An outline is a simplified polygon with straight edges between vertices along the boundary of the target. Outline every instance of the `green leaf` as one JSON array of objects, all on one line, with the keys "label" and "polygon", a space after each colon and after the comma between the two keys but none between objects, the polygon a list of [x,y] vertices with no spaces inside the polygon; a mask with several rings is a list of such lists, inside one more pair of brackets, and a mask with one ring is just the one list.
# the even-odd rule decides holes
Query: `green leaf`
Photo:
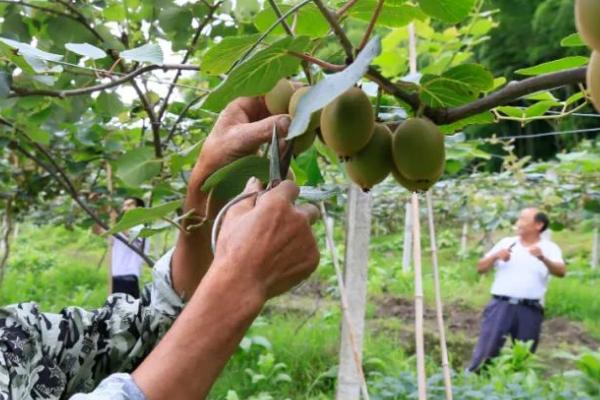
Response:
[{"label": "green leaf", "polygon": [[317,160],[318,156],[317,150],[313,146],[309,149],[296,158],[296,162],[299,167],[304,171],[307,177],[306,185],[312,186],[316,186],[320,183],[324,182]]},{"label": "green leaf", "polygon": [[493,87],[494,81],[493,75],[489,71],[479,64],[462,64],[464,65],[459,65],[448,70],[442,74],[443,77],[461,82],[471,87],[473,92],[481,92],[489,90]]},{"label": "green leaf", "polygon": [[72,52],[82,56],[88,57],[95,60],[103,58],[108,55],[101,49],[97,47],[87,43],[66,43],[65,46],[66,49]]},{"label": "green leaf", "polygon": [[159,45],[154,43],[148,43],[139,47],[121,52],[120,57],[129,61],[146,62],[153,64],[163,64],[163,54],[161,49]]},{"label": "green leaf", "polygon": [[154,150],[150,147],[141,147],[130,151],[125,154],[115,162],[116,174],[126,185],[133,187],[137,187],[146,181],[156,176],[160,173],[160,160],[154,159]]},{"label": "green leaf", "polygon": [[11,75],[4,71],[0,71],[0,99],[3,99],[7,97],[10,91],[10,89]]},{"label": "green leaf", "polygon": [[[297,15],[295,25],[295,33],[300,36],[305,35],[313,38],[325,36],[329,29],[329,25],[317,7],[313,3],[309,3],[294,13]],[[278,19],[271,7],[267,7],[257,14],[254,20],[254,24],[259,31],[263,32],[270,28]],[[272,32],[272,34],[286,34],[280,23]],[[287,12],[293,7],[290,5],[285,5],[281,4],[279,8],[282,14]],[[294,25],[294,15],[290,15],[286,20],[289,26]]]},{"label": "green leaf", "polygon": [[565,105],[568,106],[584,98],[585,96],[585,95],[582,91],[575,93],[565,100]]},{"label": "green leaf", "polygon": [[212,190],[212,195],[221,200],[229,200],[242,192],[247,182],[251,177],[255,177],[263,182],[267,182],[269,178],[269,160],[255,155],[250,155],[237,160],[213,173],[204,183],[201,190],[207,192]]},{"label": "green leaf", "polygon": [[544,101],[557,101],[556,97],[549,91],[539,91],[541,92],[536,92],[528,95],[522,98],[529,100]]},{"label": "green leaf", "polygon": [[475,5],[476,0],[419,0],[419,4],[423,11],[432,17],[436,18],[449,23],[454,24],[459,22],[466,18]]},{"label": "green leaf", "polygon": [[432,107],[449,107],[456,106],[470,102],[476,98],[468,85],[462,82],[440,76],[432,75],[424,75],[421,79],[420,96],[423,101],[428,105]]},{"label": "green leaf", "polygon": [[178,153],[174,153],[169,157],[169,162],[171,173],[176,174],[182,170],[185,165],[193,165],[202,147],[202,142],[197,142],[196,144]]},{"label": "green leaf", "polygon": [[41,144],[46,145],[50,144],[50,135],[47,131],[37,128],[32,127],[28,127],[27,129],[27,133],[30,138],[34,141]]},{"label": "green leaf", "polygon": [[123,105],[118,94],[115,92],[108,92],[104,91],[97,98],[94,106],[94,110],[99,114],[109,119],[116,115],[123,110]]},{"label": "green leaf", "polygon": [[519,74],[524,75],[532,76],[555,72],[574,68],[582,66],[588,63],[588,57],[580,56],[571,56],[540,64],[536,66],[520,69],[514,72]]},{"label": "green leaf", "polygon": [[204,55],[201,62],[201,70],[205,73],[212,75],[216,75],[224,73],[254,44],[260,35],[261,34],[252,34],[254,35],[226,37],[219,43],[211,47]]},{"label": "green leaf", "polygon": [[494,122],[494,115],[490,112],[487,111],[482,113],[478,114],[462,119],[451,124],[443,125],[439,127],[443,134],[450,134],[460,130],[469,125],[482,125],[489,124]]},{"label": "green leaf", "polygon": [[190,27],[192,22],[193,16],[191,10],[188,8],[180,6],[175,6],[161,10],[159,17],[158,16],[160,27],[166,32],[171,32],[175,31],[180,30],[185,27]]},{"label": "green leaf", "polygon": [[560,45],[563,47],[581,47],[586,46],[581,37],[578,33],[572,33],[561,40]]},{"label": "green leaf", "polygon": [[[378,26],[385,26],[391,28],[396,28],[406,26],[415,19],[423,21],[427,17],[420,8],[410,4],[406,4],[391,2],[385,2],[382,8],[377,22]],[[361,0],[349,10],[349,16],[365,21],[370,21],[373,13],[377,5],[378,0]]]},{"label": "green leaf", "polygon": [[288,51],[303,52],[309,44],[309,39],[303,35],[295,38],[289,37],[282,39],[265,49],[260,51],[243,63],[234,68],[226,79],[209,94],[205,100],[202,107],[207,110],[214,111],[219,111],[232,100],[241,96],[257,96],[265,93],[273,87],[279,79],[294,74],[297,70],[301,59],[289,55]]},{"label": "green leaf", "polygon": [[522,118],[523,116],[523,110],[520,108],[512,106],[500,106],[496,108],[496,110],[510,117],[518,118]]},{"label": "green leaf", "polygon": [[553,101],[540,101],[525,109],[524,112],[526,118],[530,118],[544,115],[550,108],[561,105],[559,102]]},{"label": "green leaf", "polygon": [[115,21],[120,22],[126,19],[126,12],[124,6],[121,2],[116,2],[111,5],[103,10],[103,14],[105,18],[109,21]]},{"label": "green leaf", "polygon": [[145,208],[141,207],[133,209],[125,213],[119,222],[115,226],[105,233],[107,235],[113,234],[127,230],[139,225],[149,223],[165,217],[179,208],[182,204],[181,200],[177,200],[149,208]]},{"label": "green leaf", "polygon": [[309,89],[299,102],[295,115],[289,128],[287,138],[288,140],[304,133],[308,126],[310,119],[312,113],[321,109],[351,87],[363,77],[372,61],[381,51],[381,42],[379,37],[375,36],[367,44],[352,63],[342,71],[328,76]]}]

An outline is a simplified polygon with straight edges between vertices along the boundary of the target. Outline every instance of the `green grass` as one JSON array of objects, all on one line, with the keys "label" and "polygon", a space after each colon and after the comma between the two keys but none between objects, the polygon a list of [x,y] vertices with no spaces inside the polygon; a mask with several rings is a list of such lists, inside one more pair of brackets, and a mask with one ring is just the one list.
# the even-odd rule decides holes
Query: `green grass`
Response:
[{"label": "green grass", "polygon": [[[277,306],[269,306],[247,335],[248,340],[254,338],[254,343],[245,350],[239,349],[217,382],[209,398],[213,400],[228,399],[228,392],[234,390],[240,399],[251,399],[261,393],[271,395],[273,399],[298,399],[321,400],[333,398],[339,349],[340,317],[335,279],[330,255],[326,254],[321,228],[317,227],[322,256],[321,265],[312,279],[319,281],[326,295],[317,313],[305,321],[308,311],[286,311],[287,298],[278,299]],[[13,244],[13,249],[4,282],[0,288],[0,305],[30,300],[38,302],[44,311],[57,311],[68,304],[94,309],[103,303],[107,295],[106,260],[98,266],[106,246],[106,240],[81,229],[70,230],[60,227],[39,227],[25,226]],[[391,297],[411,299],[415,293],[413,272],[403,273],[401,265],[401,234],[373,237],[370,251],[366,332],[364,340],[364,367],[371,382],[378,382],[385,377],[394,377],[389,385],[407,384],[415,379],[401,373],[414,373],[413,343],[410,320],[378,315],[376,302]],[[587,263],[591,238],[589,232],[569,232],[554,234],[554,240],[563,248],[568,264],[569,275],[564,279],[552,279],[547,296],[547,312],[550,317],[557,316],[582,322],[588,333],[600,338],[600,298],[597,294],[600,281],[600,274],[591,272]],[[493,274],[480,276],[475,270],[477,259],[484,249],[474,248],[466,259],[457,256],[455,234],[451,231],[442,229],[439,254],[442,292],[445,304],[458,304],[478,312],[488,300]],[[464,332],[448,331],[447,335],[451,348],[453,365],[457,371],[463,366],[471,345]],[[427,236],[422,239],[424,291],[426,303],[432,307],[434,298],[431,261]],[[436,334],[427,331],[427,369],[430,376],[439,371],[439,351]],[[336,237],[339,254],[343,255],[343,232],[337,230]],[[315,300],[311,294],[303,298],[312,309]],[[143,281],[150,280],[150,270],[145,268]],[[290,378],[278,381],[281,373]]]}]

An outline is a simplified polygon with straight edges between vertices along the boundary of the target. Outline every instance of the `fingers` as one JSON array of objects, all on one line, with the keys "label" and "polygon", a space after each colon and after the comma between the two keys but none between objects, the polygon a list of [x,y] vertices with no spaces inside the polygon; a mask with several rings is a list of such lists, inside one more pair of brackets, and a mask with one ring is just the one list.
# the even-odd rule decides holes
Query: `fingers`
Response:
[{"label": "fingers", "polygon": [[297,198],[299,194],[300,190],[296,184],[289,180],[284,180],[278,185],[274,188],[265,193],[261,198],[267,199],[275,197],[279,197],[293,204]]},{"label": "fingers", "polygon": [[248,195],[248,197],[240,201],[231,207],[227,214],[228,215],[239,215],[245,213],[249,211],[254,207],[256,200],[256,196],[263,188],[262,182],[256,178],[252,177],[247,182],[244,190],[241,195]]},{"label": "fingers", "polygon": [[302,204],[296,207],[298,211],[306,217],[310,225],[312,225],[321,218],[321,214],[319,210],[316,206],[312,204],[306,203],[307,204]]},{"label": "fingers", "polygon": [[284,138],[287,134],[288,129],[291,121],[288,116],[280,115],[276,115],[254,122],[237,125],[232,131],[232,135],[238,140],[243,143],[246,148],[257,148],[261,145],[271,141],[273,129],[273,125],[276,124],[278,133],[280,138]]}]

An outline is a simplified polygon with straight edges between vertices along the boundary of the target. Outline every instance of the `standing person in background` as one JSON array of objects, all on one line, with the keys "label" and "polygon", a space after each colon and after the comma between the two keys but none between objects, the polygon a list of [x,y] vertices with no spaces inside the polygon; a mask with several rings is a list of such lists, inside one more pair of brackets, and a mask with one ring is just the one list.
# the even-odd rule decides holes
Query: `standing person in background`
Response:
[{"label": "standing person in background", "polygon": [[[139,282],[139,278],[145,261],[136,253],[120,241],[113,238],[111,260],[112,286],[111,293],[125,293],[130,295],[137,299],[140,295]],[[124,233],[130,240],[134,237],[133,245],[139,249],[143,249],[144,253],[148,251],[148,243],[147,239],[135,238],[139,232],[141,227],[135,227]],[[145,207],[145,203],[141,198],[135,197],[128,197],[123,201],[122,210],[123,214],[133,209],[140,207]]]},{"label": "standing person in background", "polygon": [[509,335],[513,340],[534,341],[530,351],[535,352],[539,340],[543,318],[543,301],[550,275],[565,277],[566,269],[560,248],[553,242],[541,236],[550,223],[547,215],[534,208],[527,208],[522,210],[516,225],[518,236],[504,238],[493,247],[478,263],[477,269],[479,273],[485,273],[495,267],[495,278],[491,289],[492,299],[483,312],[480,335],[468,370],[476,372],[488,360],[498,355]]}]

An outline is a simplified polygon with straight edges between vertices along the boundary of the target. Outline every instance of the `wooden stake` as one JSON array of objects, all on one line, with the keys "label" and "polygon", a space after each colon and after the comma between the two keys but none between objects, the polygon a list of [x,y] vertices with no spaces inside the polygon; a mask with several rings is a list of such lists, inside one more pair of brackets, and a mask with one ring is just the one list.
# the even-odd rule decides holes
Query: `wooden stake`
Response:
[{"label": "wooden stake", "polygon": [[[437,252],[437,248],[433,212],[431,191],[427,191],[426,196],[431,252],[434,282],[435,298],[437,322],[439,333],[442,367],[446,397],[447,400],[453,400],[451,378],[445,332],[443,312],[443,305],[441,297],[441,292]],[[465,221],[464,227],[468,226]],[[466,231],[463,227],[463,234]]]},{"label": "wooden stake", "polygon": [[[339,286],[343,317],[341,335],[340,357],[336,400],[354,400],[359,398],[361,393],[364,400],[368,400],[369,396],[362,366],[362,348],[366,302],[368,252],[371,224],[371,199],[369,194],[364,193],[355,185],[351,185],[348,195],[346,248],[345,263],[345,276],[343,276],[336,256],[333,261]],[[327,228],[329,248],[334,249],[332,229]]]},{"label": "wooden stake", "polygon": [[426,400],[427,396],[426,385],[425,356],[424,343],[424,311],[423,296],[422,275],[421,252],[420,227],[419,214],[419,201],[417,193],[412,193],[413,238],[413,253],[415,280],[415,346],[417,366],[418,400]]},{"label": "wooden stake", "polygon": [[596,269],[598,268],[599,262],[600,241],[600,237],[598,231],[598,226],[596,226],[593,231],[592,255],[591,262],[591,268],[595,270]]},{"label": "wooden stake", "polygon": [[407,202],[405,208],[405,219],[404,232],[403,249],[402,268],[402,272],[406,274],[410,271],[411,258],[412,252],[412,215],[411,206],[410,202]]}]

